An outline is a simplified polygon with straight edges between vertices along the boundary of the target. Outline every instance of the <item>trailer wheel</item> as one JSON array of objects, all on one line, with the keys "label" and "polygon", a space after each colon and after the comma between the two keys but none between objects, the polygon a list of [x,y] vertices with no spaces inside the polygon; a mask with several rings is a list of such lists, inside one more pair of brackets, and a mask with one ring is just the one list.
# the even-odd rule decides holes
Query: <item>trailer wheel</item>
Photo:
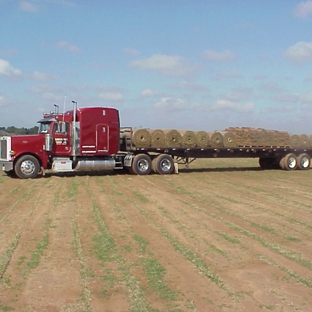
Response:
[{"label": "trailer wheel", "polygon": [[273,169],[274,159],[272,158],[264,158],[260,157],[259,160],[259,164],[262,169]]},{"label": "trailer wheel", "polygon": [[284,157],[279,160],[279,165],[280,169],[285,170],[285,161]]},{"label": "trailer wheel", "polygon": [[284,169],[287,170],[295,170],[297,168],[298,164],[298,160],[296,155],[292,153],[288,153],[283,159],[284,159]]},{"label": "trailer wheel", "polygon": [[38,174],[40,169],[40,165],[38,161],[34,156],[28,155],[24,155],[17,160],[14,167],[16,175],[20,178],[23,179],[33,178],[37,177]]},{"label": "trailer wheel", "polygon": [[310,168],[311,160],[310,156],[308,154],[304,153],[303,153],[298,156],[298,169],[305,170],[306,170]]},{"label": "trailer wheel", "polygon": [[148,155],[144,154],[139,154],[135,156],[133,160],[130,172],[137,175],[146,175],[150,174],[151,170],[151,159]]},{"label": "trailer wheel", "polygon": [[162,154],[153,159],[152,167],[154,172],[160,174],[172,174],[174,171],[174,163],[173,159],[170,155],[164,154]]}]

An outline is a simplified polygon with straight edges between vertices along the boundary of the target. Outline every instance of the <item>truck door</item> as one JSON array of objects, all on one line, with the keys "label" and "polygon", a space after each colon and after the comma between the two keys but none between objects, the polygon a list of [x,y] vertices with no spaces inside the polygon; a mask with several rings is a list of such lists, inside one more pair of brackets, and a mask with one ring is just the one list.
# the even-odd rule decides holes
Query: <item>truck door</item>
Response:
[{"label": "truck door", "polygon": [[107,124],[98,124],[96,127],[96,149],[98,153],[103,153],[103,152],[107,153],[109,150],[109,128]]},{"label": "truck door", "polygon": [[53,150],[55,153],[55,155],[63,156],[70,155],[71,151],[70,136],[69,131],[69,127],[68,123],[62,122],[56,122],[58,123],[54,123],[53,132]]}]

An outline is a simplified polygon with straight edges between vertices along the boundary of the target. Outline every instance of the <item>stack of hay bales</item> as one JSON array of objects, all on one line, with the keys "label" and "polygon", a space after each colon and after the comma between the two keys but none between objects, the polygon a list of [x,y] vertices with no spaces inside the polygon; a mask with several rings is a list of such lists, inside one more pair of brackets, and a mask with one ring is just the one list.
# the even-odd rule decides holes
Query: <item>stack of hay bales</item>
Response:
[{"label": "stack of hay bales", "polygon": [[158,129],[154,130],[142,128],[138,129],[133,129],[132,138],[132,146],[140,148],[152,147],[157,148],[180,148],[178,147],[187,148],[206,148],[210,147],[215,148],[231,148],[248,146],[253,147],[281,147],[304,148],[312,148],[312,135],[309,136],[304,134],[298,135],[295,134],[291,135],[286,131],[268,130],[260,128],[242,127],[231,127],[224,130],[211,132],[201,131],[179,130],[172,129],[170,130],[164,130]]},{"label": "stack of hay bales", "polygon": [[260,147],[271,146],[290,146],[291,141],[291,137],[287,132],[283,131],[272,130],[268,130],[260,128],[256,128],[244,127],[240,128],[236,127],[227,128],[226,131],[235,133],[236,137],[237,146],[256,146]]}]

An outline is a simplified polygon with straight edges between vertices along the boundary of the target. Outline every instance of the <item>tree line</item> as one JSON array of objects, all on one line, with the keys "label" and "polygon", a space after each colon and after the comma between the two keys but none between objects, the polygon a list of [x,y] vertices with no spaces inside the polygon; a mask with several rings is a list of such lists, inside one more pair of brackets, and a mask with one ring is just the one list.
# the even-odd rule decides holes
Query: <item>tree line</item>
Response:
[{"label": "tree line", "polygon": [[33,134],[37,134],[38,132],[38,126],[35,126],[31,128],[27,128],[23,127],[22,128],[18,128],[14,126],[11,126],[7,127],[0,127],[0,132],[6,132],[13,135]]}]

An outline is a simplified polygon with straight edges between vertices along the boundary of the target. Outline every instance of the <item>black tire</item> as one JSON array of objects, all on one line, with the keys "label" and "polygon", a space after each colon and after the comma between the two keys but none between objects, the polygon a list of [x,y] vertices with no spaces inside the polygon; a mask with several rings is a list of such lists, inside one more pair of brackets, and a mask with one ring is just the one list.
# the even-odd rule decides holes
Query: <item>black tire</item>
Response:
[{"label": "black tire", "polygon": [[284,157],[279,160],[279,165],[280,169],[285,170],[285,162]]},{"label": "black tire", "polygon": [[132,165],[130,172],[137,175],[146,175],[150,174],[151,170],[152,170],[151,165],[151,158],[146,154],[139,154],[135,156],[133,160]]},{"label": "black tire", "polygon": [[159,174],[172,174],[174,171],[174,162],[173,158],[169,155],[165,154],[162,154],[153,159],[153,163],[152,165],[153,171]]},{"label": "black tire", "polygon": [[36,178],[38,174],[40,169],[40,165],[38,161],[34,156],[28,155],[24,155],[17,160],[14,167],[14,170],[17,176],[22,179],[35,178]]},{"label": "black tire", "polygon": [[260,157],[259,160],[259,164],[262,169],[273,169],[274,165],[274,158],[264,158]]},{"label": "black tire", "polygon": [[303,170],[308,170],[310,167],[311,162],[311,158],[308,154],[304,153],[303,153],[298,156],[298,169]]},{"label": "black tire", "polygon": [[297,169],[298,164],[298,160],[296,155],[292,153],[288,153],[283,159],[284,159],[284,169],[287,170],[293,170]]}]

